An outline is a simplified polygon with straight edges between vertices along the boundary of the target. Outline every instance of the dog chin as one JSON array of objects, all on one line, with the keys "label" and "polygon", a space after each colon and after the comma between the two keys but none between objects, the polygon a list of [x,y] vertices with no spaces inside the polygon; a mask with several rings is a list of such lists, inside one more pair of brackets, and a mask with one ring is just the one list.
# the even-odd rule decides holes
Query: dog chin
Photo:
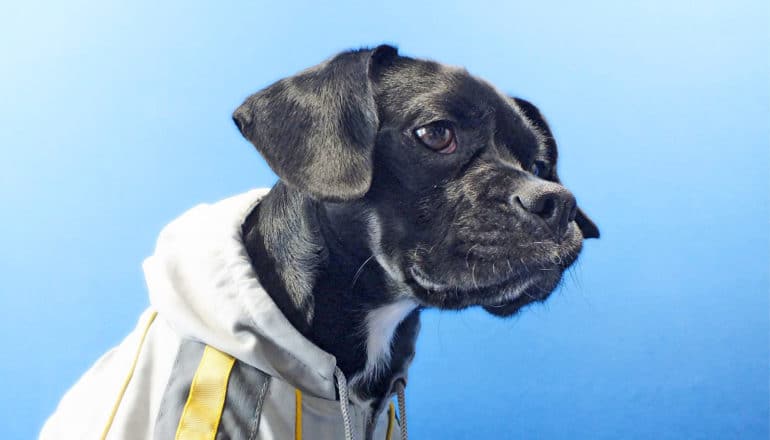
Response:
[{"label": "dog chin", "polygon": [[532,278],[489,304],[481,304],[485,311],[495,316],[502,317],[508,317],[515,314],[524,307],[532,303],[545,301],[553,291],[561,278],[561,272],[556,276]]}]

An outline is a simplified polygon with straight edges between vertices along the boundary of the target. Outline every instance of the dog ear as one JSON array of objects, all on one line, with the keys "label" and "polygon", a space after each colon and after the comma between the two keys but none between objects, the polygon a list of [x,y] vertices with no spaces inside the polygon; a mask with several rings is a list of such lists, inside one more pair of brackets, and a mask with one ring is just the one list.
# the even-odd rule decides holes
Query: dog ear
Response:
[{"label": "dog ear", "polygon": [[316,66],[279,81],[249,97],[233,114],[233,120],[243,136],[254,145],[281,179],[320,200],[343,201],[362,197],[370,187],[373,169],[373,149],[379,124],[373,90],[372,75],[391,64],[398,55],[396,48],[383,45],[375,49],[344,52]]},{"label": "dog ear", "polygon": [[[537,107],[530,102],[524,99],[512,97],[512,99],[524,115],[526,117],[545,135],[545,141],[556,153],[556,142],[548,124]],[[575,220],[584,238],[600,238],[600,233],[598,227],[585,213],[582,209],[578,208],[576,214]],[[554,179],[558,182],[558,176]]]},{"label": "dog ear", "polygon": [[582,209],[578,208],[576,214],[575,220],[582,234],[585,239],[594,238],[600,238],[600,232],[596,224],[586,215]]}]

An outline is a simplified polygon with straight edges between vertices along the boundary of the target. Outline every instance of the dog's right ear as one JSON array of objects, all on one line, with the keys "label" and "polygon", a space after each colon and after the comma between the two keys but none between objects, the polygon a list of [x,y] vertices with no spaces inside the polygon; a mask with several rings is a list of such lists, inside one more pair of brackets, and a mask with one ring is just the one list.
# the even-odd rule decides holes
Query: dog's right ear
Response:
[{"label": "dog's right ear", "polygon": [[372,180],[373,150],[379,124],[374,96],[372,80],[382,70],[391,65],[398,56],[397,49],[384,45],[375,49],[345,52],[294,76],[280,80],[248,98],[233,114],[233,120],[240,131],[260,152],[271,167],[282,180],[319,200],[342,201],[360,198],[368,191]]}]

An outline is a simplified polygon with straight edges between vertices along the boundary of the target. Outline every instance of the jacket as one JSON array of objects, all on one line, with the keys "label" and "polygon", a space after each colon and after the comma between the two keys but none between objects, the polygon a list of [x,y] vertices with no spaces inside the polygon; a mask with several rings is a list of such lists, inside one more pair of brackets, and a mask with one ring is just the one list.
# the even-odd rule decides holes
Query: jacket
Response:
[{"label": "jacket", "polygon": [[[242,223],[268,190],[255,190],[209,205],[198,205],[165,227],[161,233],[154,252],[143,264],[151,307],[142,314],[135,329],[124,340],[99,359],[65,395],[40,432],[40,440],[80,439],[174,439],[259,440],[363,438],[368,415],[364,408],[348,400],[347,383],[333,356],[310,342],[292,326],[260,284],[252,268],[242,238]],[[392,404],[377,416],[373,439],[399,439],[400,430]]]}]

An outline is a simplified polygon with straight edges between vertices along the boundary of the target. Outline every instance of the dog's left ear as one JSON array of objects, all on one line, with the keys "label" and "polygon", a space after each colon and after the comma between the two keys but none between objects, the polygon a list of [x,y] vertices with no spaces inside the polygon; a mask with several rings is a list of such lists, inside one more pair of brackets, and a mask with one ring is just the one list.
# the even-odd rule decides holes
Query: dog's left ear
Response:
[{"label": "dog's left ear", "polygon": [[[550,128],[545,119],[537,107],[530,102],[520,98],[510,97],[521,111],[546,137],[546,141],[556,152],[556,143]],[[575,220],[584,238],[600,238],[600,233],[596,224],[586,215],[582,209],[578,208]],[[558,181],[558,177],[554,173],[555,180]]]},{"label": "dog's left ear", "polygon": [[282,180],[319,200],[344,201],[362,197],[370,187],[373,169],[373,149],[379,124],[372,83],[377,72],[393,63],[398,54],[394,47],[383,45],[375,49],[344,52],[319,65],[277,82],[249,97],[233,114],[233,119],[239,130],[260,152],[271,167]]}]

